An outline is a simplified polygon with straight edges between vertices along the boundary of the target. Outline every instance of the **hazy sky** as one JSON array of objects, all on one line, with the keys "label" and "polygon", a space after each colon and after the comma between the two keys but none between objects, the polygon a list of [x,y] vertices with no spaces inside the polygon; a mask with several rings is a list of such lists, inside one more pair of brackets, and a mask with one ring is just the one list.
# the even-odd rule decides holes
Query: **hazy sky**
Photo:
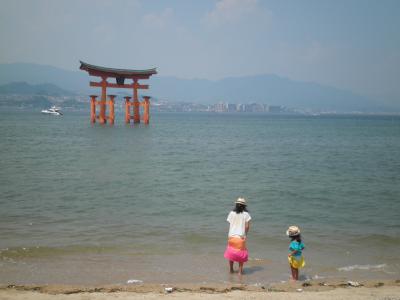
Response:
[{"label": "hazy sky", "polygon": [[316,82],[354,91],[359,94],[400,102],[400,0],[314,0],[273,1],[253,0],[95,0],[0,0],[0,63],[25,62],[51,65],[77,71],[80,60],[104,66],[139,69],[157,67],[160,75],[170,75],[182,78],[200,78],[217,79],[225,77],[271,73],[297,80]]}]

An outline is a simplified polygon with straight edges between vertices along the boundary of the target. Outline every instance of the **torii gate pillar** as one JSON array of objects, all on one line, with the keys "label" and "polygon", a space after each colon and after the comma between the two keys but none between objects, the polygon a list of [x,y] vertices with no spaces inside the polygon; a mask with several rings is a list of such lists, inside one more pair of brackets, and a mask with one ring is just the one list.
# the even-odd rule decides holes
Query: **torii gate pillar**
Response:
[{"label": "torii gate pillar", "polygon": [[133,99],[134,103],[133,108],[133,117],[134,123],[140,123],[140,112],[138,94],[138,90],[139,86],[138,81],[137,79],[134,79],[133,84],[134,88]]}]

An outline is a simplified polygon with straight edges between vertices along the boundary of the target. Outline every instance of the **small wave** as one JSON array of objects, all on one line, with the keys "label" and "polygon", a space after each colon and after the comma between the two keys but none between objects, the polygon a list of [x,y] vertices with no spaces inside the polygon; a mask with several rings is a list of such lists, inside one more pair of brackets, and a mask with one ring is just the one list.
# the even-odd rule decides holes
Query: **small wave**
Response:
[{"label": "small wave", "polygon": [[95,254],[111,252],[115,250],[115,247],[103,246],[91,246],[79,245],[77,246],[55,247],[43,247],[39,246],[27,247],[13,247],[2,249],[0,249],[0,258],[5,259],[15,259],[15,260],[27,258],[47,258],[57,256],[72,254],[86,254],[97,253]]},{"label": "small wave", "polygon": [[250,261],[265,261],[265,259],[259,258],[255,258],[257,257],[253,258],[249,258]]},{"label": "small wave", "polygon": [[384,264],[380,264],[376,265],[353,265],[349,266],[341,267],[336,270],[341,271],[347,271],[345,272],[356,270],[373,270],[382,269],[386,267],[388,265]]},{"label": "small wave", "polygon": [[127,279],[127,284],[132,284],[143,283],[143,281],[142,280],[134,279],[129,279],[128,281]]}]

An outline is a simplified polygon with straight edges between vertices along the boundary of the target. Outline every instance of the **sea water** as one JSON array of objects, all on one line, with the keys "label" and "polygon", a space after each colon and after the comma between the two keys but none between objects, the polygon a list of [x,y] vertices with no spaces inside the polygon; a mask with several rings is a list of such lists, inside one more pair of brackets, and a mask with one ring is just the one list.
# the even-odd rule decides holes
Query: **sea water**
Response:
[{"label": "sea water", "polygon": [[43,115],[35,111],[0,111],[0,283],[27,283],[110,284],[132,282],[158,283],[179,282],[238,282],[238,275],[228,275],[228,265],[223,256],[227,239],[228,225],[226,218],[237,196],[246,197],[252,220],[247,244],[250,255],[242,281],[251,284],[288,280],[287,248],[290,240],[284,234],[289,225],[300,225],[306,247],[304,253],[307,265],[301,273],[304,278],[336,277],[353,278],[399,278],[400,272],[400,116],[289,116],[257,114],[169,113],[152,114],[150,124],[125,125],[122,115],[117,115],[115,126],[90,124],[88,112],[68,112],[62,117]]}]

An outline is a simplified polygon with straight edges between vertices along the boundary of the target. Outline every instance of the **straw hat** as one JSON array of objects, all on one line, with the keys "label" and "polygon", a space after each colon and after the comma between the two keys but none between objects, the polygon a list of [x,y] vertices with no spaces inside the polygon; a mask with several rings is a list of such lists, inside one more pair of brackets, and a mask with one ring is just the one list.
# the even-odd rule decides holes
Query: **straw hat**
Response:
[{"label": "straw hat", "polygon": [[235,204],[241,204],[245,206],[247,205],[246,202],[247,201],[243,198],[239,197],[235,202]]},{"label": "straw hat", "polygon": [[294,226],[290,226],[286,232],[286,235],[290,237],[296,236],[300,234],[300,228],[298,226],[292,225]]}]

